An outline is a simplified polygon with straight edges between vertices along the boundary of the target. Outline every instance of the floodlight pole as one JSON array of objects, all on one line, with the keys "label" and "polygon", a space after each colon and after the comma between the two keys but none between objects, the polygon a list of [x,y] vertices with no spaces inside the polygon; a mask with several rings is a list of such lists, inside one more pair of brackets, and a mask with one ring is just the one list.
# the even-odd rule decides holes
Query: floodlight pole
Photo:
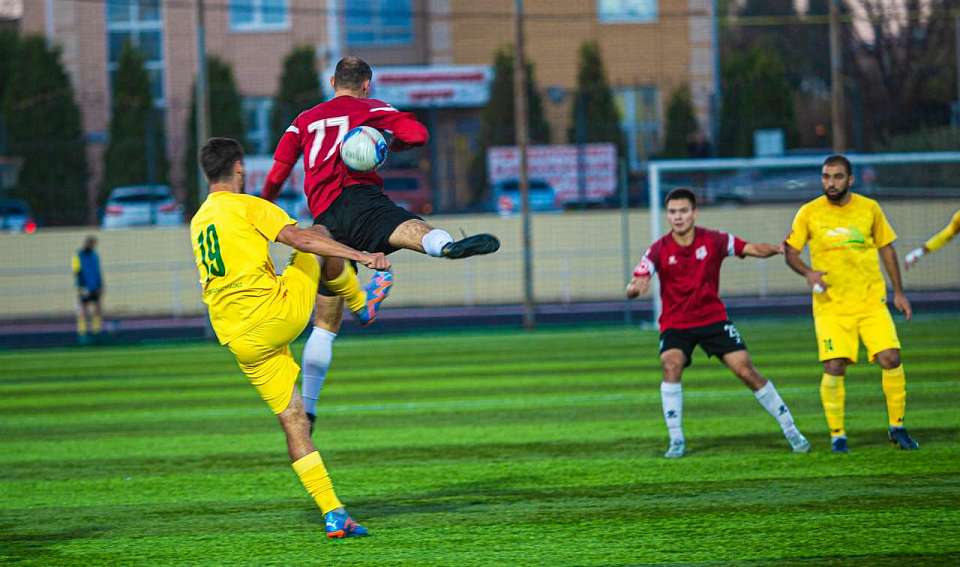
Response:
[{"label": "floodlight pole", "polygon": [[[195,134],[198,150],[204,145],[209,137],[209,107],[207,77],[207,70],[205,50],[204,11],[204,0],[196,0],[197,69],[195,98],[196,104],[196,127]],[[207,198],[207,185],[204,173],[198,159],[197,176],[198,198],[198,206]]]},{"label": "floodlight pole", "polygon": [[846,144],[842,68],[842,48],[840,42],[839,0],[831,0],[829,7],[829,34],[831,81],[831,96],[832,148],[834,153],[843,153],[846,149]]},{"label": "floodlight pole", "polygon": [[532,254],[531,222],[529,200],[529,182],[527,168],[528,126],[523,26],[523,0],[515,0],[514,27],[514,74],[513,78],[515,118],[514,123],[517,150],[519,155],[519,173],[518,177],[521,206],[524,292],[524,303],[523,326],[527,331],[535,328],[535,315],[533,285]]}]

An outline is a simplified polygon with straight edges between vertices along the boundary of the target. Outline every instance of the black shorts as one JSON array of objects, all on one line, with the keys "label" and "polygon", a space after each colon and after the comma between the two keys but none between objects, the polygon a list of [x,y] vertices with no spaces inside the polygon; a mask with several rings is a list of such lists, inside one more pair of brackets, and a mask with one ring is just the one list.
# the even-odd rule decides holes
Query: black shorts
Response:
[{"label": "black shorts", "polygon": [[79,300],[81,303],[100,302],[101,291],[99,288],[94,290],[88,290],[79,294]]},{"label": "black shorts", "polygon": [[685,329],[667,329],[660,336],[660,353],[673,349],[680,349],[686,357],[685,367],[692,363],[692,356],[694,349],[698,344],[710,356],[721,357],[727,353],[747,349],[740,334],[731,321],[727,320],[704,326]]},{"label": "black shorts", "polygon": [[395,204],[380,188],[372,185],[353,185],[345,188],[328,209],[315,218],[314,224],[321,224],[329,230],[334,239],[359,251],[391,253],[398,249],[390,245],[389,238],[397,227],[408,220],[421,218]]}]

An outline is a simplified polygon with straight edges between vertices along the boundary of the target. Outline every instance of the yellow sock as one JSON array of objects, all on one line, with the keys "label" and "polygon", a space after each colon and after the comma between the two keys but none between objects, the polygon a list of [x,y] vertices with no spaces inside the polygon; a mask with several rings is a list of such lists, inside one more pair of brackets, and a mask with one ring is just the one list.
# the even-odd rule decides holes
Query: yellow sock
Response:
[{"label": "yellow sock", "polygon": [[77,315],[77,335],[83,336],[87,334],[87,323],[85,315],[81,311],[81,313]]},{"label": "yellow sock", "polygon": [[823,373],[820,388],[821,399],[830,432],[832,437],[845,436],[844,421],[844,407],[845,399],[844,376],[835,376]]},{"label": "yellow sock", "polygon": [[330,478],[318,451],[314,451],[291,464],[307,491],[314,499],[323,514],[343,506],[336,495]]},{"label": "yellow sock", "polygon": [[331,291],[344,298],[348,308],[354,312],[362,310],[366,303],[366,296],[361,287],[356,273],[350,264],[345,261],[343,270],[337,277],[331,280],[324,280],[324,285]]},{"label": "yellow sock", "polygon": [[882,373],[882,389],[885,396],[888,411],[889,425],[892,427],[902,427],[904,420],[906,398],[905,381],[905,375],[902,364],[896,368],[888,370],[883,368]]},{"label": "yellow sock", "polygon": [[98,334],[102,331],[102,317],[98,315],[94,315],[92,318],[91,327],[93,333]]}]

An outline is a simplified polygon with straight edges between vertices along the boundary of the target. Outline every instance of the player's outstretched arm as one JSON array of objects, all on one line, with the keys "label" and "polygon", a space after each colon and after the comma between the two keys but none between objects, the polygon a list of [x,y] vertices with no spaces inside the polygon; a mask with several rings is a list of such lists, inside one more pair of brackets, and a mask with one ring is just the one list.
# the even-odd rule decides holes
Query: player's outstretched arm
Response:
[{"label": "player's outstretched arm", "polygon": [[390,262],[383,253],[375,253],[361,252],[338,242],[323,233],[324,231],[313,229],[301,229],[293,225],[287,225],[277,235],[277,241],[301,251],[321,256],[339,257],[358,262],[369,268],[377,270],[385,270],[390,268]]},{"label": "player's outstretched arm", "polygon": [[879,253],[892,285],[894,289],[894,305],[905,317],[909,321],[912,316],[912,308],[909,301],[904,294],[901,277],[896,252],[892,244],[889,244],[879,249]]},{"label": "player's outstretched arm", "polygon": [[261,197],[270,201],[274,201],[280,190],[293,169],[293,165],[280,161],[275,160],[267,176],[260,194]]},{"label": "player's outstretched arm", "polygon": [[784,243],[783,247],[786,264],[794,271],[805,278],[809,287],[816,293],[822,293],[827,289],[827,285],[824,281],[822,277],[828,273],[816,271],[807,265],[800,257],[800,251],[794,248],[788,244]]},{"label": "player's outstretched arm", "polygon": [[951,240],[956,234],[960,233],[960,211],[956,211],[950,223],[939,232],[930,238],[924,245],[909,252],[905,257],[905,266],[907,270],[911,269],[923,256],[939,249]]},{"label": "player's outstretched arm", "polygon": [[743,249],[743,255],[758,258],[766,258],[783,253],[783,244],[777,245],[766,243],[746,243]]},{"label": "player's outstretched arm", "polygon": [[634,299],[642,295],[645,295],[649,290],[651,278],[648,274],[647,276],[634,276],[628,284],[626,288],[626,295],[628,299]]}]

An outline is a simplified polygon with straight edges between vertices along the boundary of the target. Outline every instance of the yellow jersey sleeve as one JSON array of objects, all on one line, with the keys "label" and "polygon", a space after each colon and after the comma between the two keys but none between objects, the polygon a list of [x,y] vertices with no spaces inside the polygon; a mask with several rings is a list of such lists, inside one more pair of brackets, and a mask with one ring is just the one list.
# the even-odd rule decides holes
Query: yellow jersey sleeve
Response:
[{"label": "yellow jersey sleeve", "polygon": [[932,252],[938,250],[953,238],[956,234],[960,233],[960,209],[954,213],[954,214],[949,224],[943,229],[927,241],[924,246],[928,251]]},{"label": "yellow jersey sleeve", "polygon": [[802,251],[810,237],[808,219],[809,206],[803,205],[798,211],[792,224],[791,229],[784,242],[795,250]]},{"label": "yellow jersey sleeve", "polygon": [[250,200],[247,209],[247,220],[257,231],[270,241],[276,241],[277,236],[284,227],[293,224],[297,224],[295,220],[291,218],[278,206],[264,199],[256,198]]},{"label": "yellow jersey sleeve", "polygon": [[79,274],[81,267],[80,261],[78,255],[73,255],[71,260],[72,270],[74,274]]},{"label": "yellow jersey sleeve", "polygon": [[877,249],[882,248],[890,244],[896,240],[897,236],[878,203],[873,202],[874,210],[873,235],[874,244]]}]

